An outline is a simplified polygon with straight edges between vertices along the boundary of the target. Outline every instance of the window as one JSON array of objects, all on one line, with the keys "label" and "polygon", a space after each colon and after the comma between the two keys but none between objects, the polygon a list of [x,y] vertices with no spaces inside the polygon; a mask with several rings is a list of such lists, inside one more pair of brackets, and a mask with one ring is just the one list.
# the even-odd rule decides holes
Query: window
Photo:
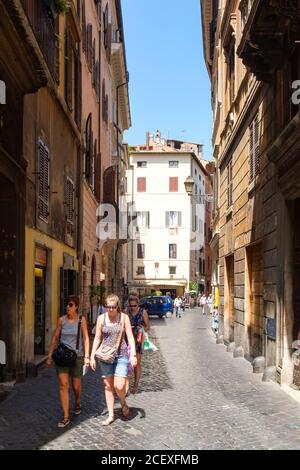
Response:
[{"label": "window", "polygon": [[137,167],[140,168],[146,168],[147,166],[147,162],[145,161],[138,161],[137,163]]},{"label": "window", "polygon": [[49,214],[49,187],[50,183],[49,164],[49,150],[41,140],[39,141],[38,156],[39,177],[38,190],[38,207],[39,217],[47,222]]},{"label": "window", "polygon": [[89,71],[92,72],[93,68],[93,31],[92,24],[88,24],[87,27],[87,60]]},{"label": "window", "polygon": [[181,212],[171,211],[170,212],[166,212],[166,227],[170,228],[174,228],[181,227]]},{"label": "window", "polygon": [[172,168],[178,168],[179,166],[179,161],[169,161],[169,167]]},{"label": "window", "polygon": [[137,226],[140,228],[149,228],[150,226],[150,212],[137,212]]},{"label": "window", "polygon": [[159,262],[155,262],[155,269],[158,269],[159,267]]},{"label": "window", "polygon": [[169,177],[169,192],[178,192],[178,177]]},{"label": "window", "polygon": [[256,177],[259,172],[259,123],[258,114],[257,114],[251,124],[249,130],[249,178],[250,182]]},{"label": "window", "polygon": [[137,192],[146,192],[146,177],[138,177],[137,180]]},{"label": "window", "polygon": [[145,257],[145,244],[137,244],[137,258],[140,259],[144,259]]},{"label": "window", "polygon": [[175,244],[169,244],[169,259],[176,259],[177,257],[177,245]]},{"label": "window", "polygon": [[66,220],[67,224],[66,228],[67,234],[72,236],[73,232],[74,214],[74,185],[71,179],[67,177],[66,188]]},{"label": "window", "polygon": [[82,46],[84,53],[87,49],[87,42],[86,25],[86,21],[85,4],[85,0],[83,0],[82,5]]},{"label": "window", "polygon": [[172,275],[176,274],[176,266],[170,266],[169,269],[169,274]]},{"label": "window", "polygon": [[92,188],[93,184],[93,178],[94,164],[93,143],[92,120],[92,114],[89,114],[86,124],[86,129],[85,136],[86,140],[85,145],[86,149],[85,156],[85,177],[88,183]]},{"label": "window", "polygon": [[145,275],[145,268],[144,266],[141,266],[137,267],[137,275]]},{"label": "window", "polygon": [[232,160],[231,158],[227,165],[227,208],[230,208],[232,205],[232,165]]},{"label": "window", "polygon": [[72,110],[72,61],[73,57],[72,48],[72,43],[71,34],[69,30],[65,30],[65,42],[64,44],[65,48],[64,52],[65,70],[65,100],[68,106],[69,110]]},{"label": "window", "polygon": [[105,81],[103,78],[102,87],[102,118],[104,122],[108,125],[108,96],[106,93]]}]

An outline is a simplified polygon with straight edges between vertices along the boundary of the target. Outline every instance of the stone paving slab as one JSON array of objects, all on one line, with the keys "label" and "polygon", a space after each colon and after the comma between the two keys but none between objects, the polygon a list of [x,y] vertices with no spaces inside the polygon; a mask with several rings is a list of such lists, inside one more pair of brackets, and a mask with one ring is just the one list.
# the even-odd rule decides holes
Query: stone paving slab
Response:
[{"label": "stone paving slab", "polygon": [[101,422],[106,413],[102,382],[99,374],[91,371],[84,377],[83,410],[81,415],[73,419],[71,425],[60,431],[56,426],[61,416],[58,400],[58,389],[54,369],[43,369],[38,377],[17,385],[7,399],[0,403],[0,449],[62,449],[135,450],[141,449],[156,450],[247,449],[300,449],[300,405],[275,384],[261,381],[261,374],[253,374],[251,364],[242,358],[233,358],[224,345],[218,345],[210,328],[210,318],[200,315],[200,309],[187,310],[182,318],[161,320],[152,318],[151,338],[160,349],[154,353],[145,353],[143,360],[143,370],[140,391],[136,398],[131,395],[128,400],[131,411],[128,421],[122,420],[119,403],[116,403],[116,420],[110,427],[102,427]]}]

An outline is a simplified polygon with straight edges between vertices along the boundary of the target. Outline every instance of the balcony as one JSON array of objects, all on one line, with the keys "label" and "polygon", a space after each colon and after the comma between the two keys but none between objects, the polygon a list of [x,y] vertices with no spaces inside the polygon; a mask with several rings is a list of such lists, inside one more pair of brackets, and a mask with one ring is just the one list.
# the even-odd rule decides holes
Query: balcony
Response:
[{"label": "balcony", "polygon": [[240,5],[242,21],[242,35],[240,43],[237,50],[238,55],[258,80],[270,82],[274,72],[282,64],[284,59],[288,54],[290,45],[293,44],[293,35],[299,33],[299,24],[300,12],[298,3],[293,0],[270,0],[266,1],[258,0],[243,0]]},{"label": "balcony", "polygon": [[50,10],[46,8],[46,3],[42,1],[30,0],[22,0],[24,10],[28,18],[35,36],[53,79],[58,80],[58,73],[56,60],[57,58],[56,35],[55,28],[55,22]]}]

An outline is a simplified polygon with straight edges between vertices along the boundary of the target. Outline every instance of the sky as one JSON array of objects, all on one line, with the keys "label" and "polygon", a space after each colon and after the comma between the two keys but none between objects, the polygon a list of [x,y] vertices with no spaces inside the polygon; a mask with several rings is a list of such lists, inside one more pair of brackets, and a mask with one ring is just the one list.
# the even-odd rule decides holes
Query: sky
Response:
[{"label": "sky", "polygon": [[155,134],[156,130],[160,130],[164,138],[183,140],[204,144],[204,158],[211,159],[211,141],[212,123],[210,83],[203,55],[200,4],[200,0],[122,0],[122,7],[127,64],[129,75],[129,85],[132,126],[130,130],[125,133],[125,141],[130,145],[144,144],[147,130]]}]

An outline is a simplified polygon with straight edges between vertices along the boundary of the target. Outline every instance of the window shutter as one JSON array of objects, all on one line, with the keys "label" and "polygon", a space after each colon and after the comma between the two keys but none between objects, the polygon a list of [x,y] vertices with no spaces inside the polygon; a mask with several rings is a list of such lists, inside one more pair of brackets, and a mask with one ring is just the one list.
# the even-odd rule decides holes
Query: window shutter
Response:
[{"label": "window shutter", "polygon": [[95,164],[95,196],[97,201],[100,202],[100,187],[101,169],[101,154],[97,154]]},{"label": "window shutter", "polygon": [[93,42],[92,51],[92,85],[96,90],[97,79],[96,62],[96,41],[94,38]]},{"label": "window shutter", "polygon": [[254,130],[253,123],[251,123],[249,131],[249,180],[252,181],[254,177],[254,164],[253,166],[254,160]]},{"label": "window shutter", "polygon": [[108,204],[115,204],[116,202],[116,174],[115,170],[113,166],[111,166],[104,171],[103,178],[103,203]]},{"label": "window shutter", "polygon": [[177,213],[178,217],[178,227],[181,227],[182,221],[182,215],[181,211]]},{"label": "window shutter", "polygon": [[91,169],[92,149],[92,116],[93,115],[89,114],[86,125],[86,140],[85,144],[86,148],[85,169],[85,176],[88,182],[89,180],[90,182],[91,174]]},{"label": "window shutter", "polygon": [[39,186],[38,190],[39,200],[39,215],[43,220],[48,221],[49,211],[49,185],[50,181],[49,176],[49,151],[47,147],[40,140],[38,149],[39,157]]},{"label": "window shutter", "polygon": [[82,43],[83,51],[86,52],[87,48],[87,34],[86,21],[85,4],[85,0],[82,0]]},{"label": "window shutter", "polygon": [[253,128],[254,136],[254,160],[253,164],[254,168],[254,172],[255,176],[259,173],[259,160],[260,156],[259,147],[259,122],[258,115],[256,115],[254,122],[254,130]]},{"label": "window shutter", "polygon": [[71,57],[72,53],[71,40],[71,35],[69,30],[66,30],[65,35],[65,99],[68,106],[71,111],[72,107],[72,61]]},{"label": "window shutter", "polygon": [[232,160],[230,160],[227,165],[227,207],[230,207],[232,204]]},{"label": "window shutter", "polygon": [[107,4],[104,12],[103,19],[103,23],[104,29],[103,27],[104,35],[104,46],[106,50],[108,43],[108,38],[107,34],[108,30],[108,2]]},{"label": "window shutter", "polygon": [[140,192],[146,192],[146,177],[138,177],[137,180],[137,191]]},{"label": "window shutter", "polygon": [[170,214],[169,212],[165,212],[165,227],[168,228],[170,224]]},{"label": "window shutter", "polygon": [[74,213],[74,185],[72,181],[68,178],[67,177],[66,188],[66,209],[67,229],[67,234],[72,235],[73,231]]},{"label": "window shutter", "polygon": [[110,64],[111,58],[111,54],[112,36],[112,24],[108,24],[107,31],[107,47],[106,49],[107,59]]},{"label": "window shutter", "polygon": [[88,24],[87,29],[87,58],[89,70],[92,72],[93,50],[93,41],[92,36],[93,38],[92,28],[92,24]]},{"label": "window shutter", "polygon": [[103,78],[102,87],[102,118],[104,122],[105,120],[105,90],[106,92],[105,87],[105,81]]},{"label": "window shutter", "polygon": [[74,92],[75,104],[75,120],[80,131],[81,129],[81,122],[82,100],[82,78],[81,63],[79,58],[79,54],[75,56],[75,88]]},{"label": "window shutter", "polygon": [[178,177],[169,177],[169,192],[178,192]]},{"label": "window shutter", "polygon": [[147,223],[146,221],[147,225],[146,225],[148,229],[150,226],[150,212],[145,213],[147,214]]},{"label": "window shutter", "polygon": [[144,259],[145,251],[145,245],[143,244],[137,244],[137,258],[140,259]]}]

